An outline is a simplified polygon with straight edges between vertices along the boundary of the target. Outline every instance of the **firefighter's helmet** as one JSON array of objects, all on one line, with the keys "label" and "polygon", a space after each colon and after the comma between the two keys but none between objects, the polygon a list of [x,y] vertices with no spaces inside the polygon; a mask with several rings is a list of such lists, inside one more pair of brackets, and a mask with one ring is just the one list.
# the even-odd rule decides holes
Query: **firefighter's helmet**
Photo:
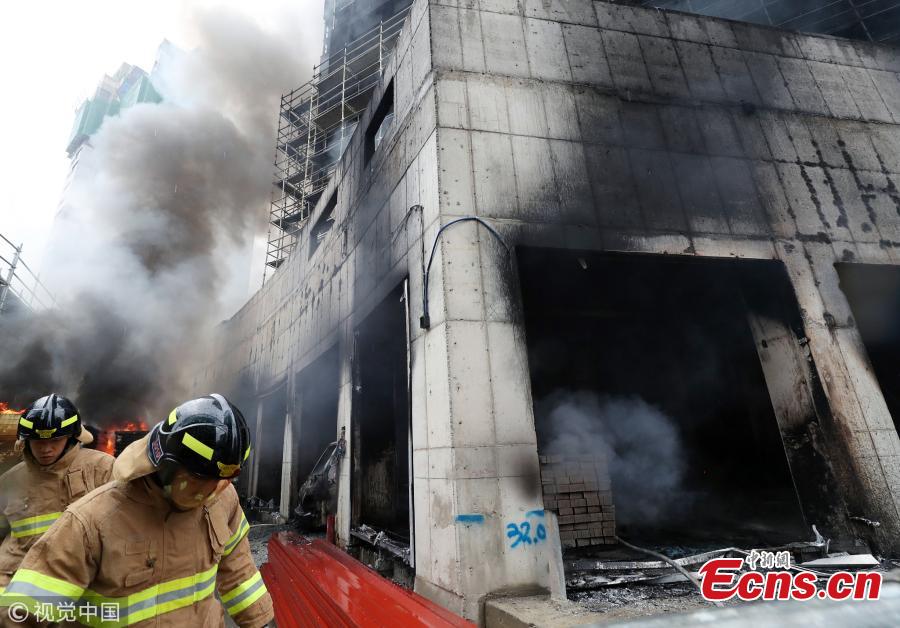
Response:
[{"label": "firefighter's helmet", "polygon": [[90,434],[82,429],[82,423],[78,410],[70,399],[54,393],[52,393],[33,401],[21,415],[18,422],[17,435],[18,439],[48,439],[60,437],[70,437],[89,444],[93,439]]},{"label": "firefighter's helmet", "polygon": [[147,447],[147,455],[157,469],[175,464],[180,465],[197,476],[219,479],[229,479],[237,476],[250,452],[250,437],[246,422],[240,410],[219,394],[212,394],[180,404],[162,421],[150,431]]}]

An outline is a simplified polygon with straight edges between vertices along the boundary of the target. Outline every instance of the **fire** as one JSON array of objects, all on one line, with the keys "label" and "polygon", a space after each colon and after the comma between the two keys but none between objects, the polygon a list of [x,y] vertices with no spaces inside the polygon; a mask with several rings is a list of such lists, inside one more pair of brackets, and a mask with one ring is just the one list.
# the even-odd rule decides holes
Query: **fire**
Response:
[{"label": "fire", "polygon": [[5,402],[0,401],[0,413],[12,413],[21,414],[25,410],[18,410],[10,408],[9,404]]},{"label": "fire", "polygon": [[145,431],[149,430],[148,424],[140,420],[128,422],[119,425],[115,425],[107,429],[100,432],[97,438],[97,449],[111,455],[115,455],[115,432]]}]

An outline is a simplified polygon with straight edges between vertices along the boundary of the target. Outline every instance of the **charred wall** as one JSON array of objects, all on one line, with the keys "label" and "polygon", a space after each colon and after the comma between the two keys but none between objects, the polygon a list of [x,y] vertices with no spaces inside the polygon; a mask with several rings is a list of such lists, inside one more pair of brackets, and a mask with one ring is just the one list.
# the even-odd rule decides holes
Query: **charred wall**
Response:
[{"label": "charred wall", "polygon": [[[353,137],[304,229],[328,224],[320,239],[301,232],[293,254],[234,317],[220,325],[206,370],[195,378],[195,391],[232,388],[241,391],[242,406],[255,434],[253,468],[242,480],[251,495],[253,481],[266,488],[260,469],[265,459],[279,460],[290,475],[292,500],[304,469],[309,466],[313,448],[346,432],[349,450],[340,468],[339,481],[342,498],[337,505],[337,532],[340,543],[349,542],[350,516],[350,461],[352,454],[351,413],[353,395],[352,364],[355,329],[409,275],[411,291],[421,294],[424,240],[432,240],[438,220],[434,90],[430,72],[430,30],[427,3],[420,2],[412,9],[392,54],[385,58],[384,83],[373,92],[371,110],[363,115],[358,125],[365,131],[384,96],[385,86],[396,76],[393,98],[394,123],[377,148],[366,155],[363,132]],[[284,425],[266,407],[266,396],[284,381],[287,391],[287,414],[292,417],[292,462],[280,458]],[[333,221],[321,220],[324,213],[333,211]],[[302,418],[312,412],[314,426]],[[391,4],[372,3],[379,11]],[[278,433],[279,445],[267,441]],[[257,422],[258,404],[264,405]],[[277,477],[266,490],[273,491]]]},{"label": "charred wall", "polygon": [[[474,222],[459,224],[435,241],[439,224],[474,214],[493,224],[508,245],[613,253],[780,262],[796,301],[798,325],[760,316],[751,324],[755,348],[782,439],[819,467],[806,491],[831,491],[842,514],[881,522],[877,529],[853,522],[852,533],[890,550],[900,536],[900,442],[839,283],[835,262],[897,265],[900,222],[896,189],[900,178],[900,61],[890,48],[687,15],[587,2],[482,3],[478,9],[417,0],[380,87],[359,126],[366,129],[389,81],[394,80],[395,125],[366,164],[362,132],[353,138],[323,199],[336,193],[335,224],[310,256],[307,238],[238,316],[223,327],[221,350],[198,385],[246,373],[258,394],[310,365],[332,346],[339,351],[338,429],[347,427],[349,456],[354,456],[354,332],[405,276],[409,278],[409,343],[416,590],[476,620],[482,599],[496,590],[547,585],[548,549],[536,534],[544,511],[528,351],[516,256]],[[342,464],[337,533],[346,544],[352,517],[350,464]],[[434,250],[429,287],[431,326],[421,330],[424,269]],[[315,208],[309,224],[316,224],[325,205]]]},{"label": "charred wall", "polygon": [[[849,522],[869,511],[900,532],[900,441],[848,311],[834,263],[896,264],[899,222],[900,58],[894,48],[671,12],[641,9],[602,2],[538,3],[470,9],[437,3],[433,7],[437,87],[441,209],[448,216],[474,214],[490,219],[511,245],[611,252],[780,261],[797,306],[792,320],[762,315],[751,321],[757,374],[762,370],[784,448],[816,469],[816,473],[794,473],[807,519],[823,521],[851,544],[862,538],[881,548],[898,549],[890,533]],[[448,318],[521,325],[522,313],[514,295],[521,281],[492,239],[472,228],[443,244]],[[552,277],[535,288],[543,301],[565,277]],[[537,394],[537,377],[520,394]]]}]

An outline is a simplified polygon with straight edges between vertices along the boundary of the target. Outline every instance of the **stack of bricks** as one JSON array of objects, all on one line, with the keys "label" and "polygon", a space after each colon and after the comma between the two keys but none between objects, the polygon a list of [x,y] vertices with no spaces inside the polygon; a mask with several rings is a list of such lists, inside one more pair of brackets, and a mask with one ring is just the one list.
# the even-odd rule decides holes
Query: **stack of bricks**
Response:
[{"label": "stack of bricks", "polygon": [[540,455],[542,489],[545,509],[557,512],[561,545],[565,548],[615,544],[615,517],[608,466],[604,459],[589,455]]}]

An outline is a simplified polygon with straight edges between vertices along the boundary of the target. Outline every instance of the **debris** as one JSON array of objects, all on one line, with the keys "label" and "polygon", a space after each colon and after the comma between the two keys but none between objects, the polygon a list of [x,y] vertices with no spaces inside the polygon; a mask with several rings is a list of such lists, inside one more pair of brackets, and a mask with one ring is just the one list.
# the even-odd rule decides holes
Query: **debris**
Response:
[{"label": "debris", "polygon": [[385,550],[408,565],[410,564],[410,546],[390,537],[387,532],[377,530],[365,524],[364,524],[350,530],[351,536],[363,541],[374,547]]},{"label": "debris", "polygon": [[620,537],[617,537],[618,542],[634,550],[642,552],[648,555],[656,557],[671,565],[682,575],[696,586],[699,591],[701,588],[701,584],[699,579],[688,571],[680,564],[676,561],[660,553],[634,545],[624,540]]},{"label": "debris", "polygon": [[286,522],[285,517],[279,512],[279,507],[274,498],[266,501],[255,496],[250,498],[247,502],[246,512],[250,521],[259,523],[280,525]]},{"label": "debris", "polygon": [[[670,567],[671,563],[663,560],[647,561],[631,561],[587,559],[579,559],[566,562],[567,571],[573,572],[578,571],[608,571],[666,569]],[[682,566],[700,565],[713,558],[719,557],[731,552],[737,552],[744,553],[744,551],[737,548],[725,548],[670,560]]]},{"label": "debris", "polygon": [[299,503],[294,512],[300,519],[302,525],[309,528],[325,526],[328,514],[334,512],[336,508],[337,477],[340,463],[345,451],[344,428],[342,428],[342,434],[340,439],[329,444],[321,454],[314,465],[309,475],[302,485],[299,491]]},{"label": "debris", "polygon": [[[693,585],[685,581],[681,583],[657,586],[602,587],[591,590],[575,591],[570,595],[570,599],[595,612],[602,612],[607,621],[619,621],[648,615],[667,614],[703,609],[710,610],[709,606],[702,598]],[[725,604],[730,606],[739,602],[732,600]]]},{"label": "debris", "polygon": [[[660,560],[645,561],[631,560],[576,559],[566,561],[566,585],[569,590],[579,591],[635,584],[660,585],[690,581],[696,588],[700,589],[698,568],[713,558],[738,555],[747,556],[750,552],[741,548],[731,547],[707,551],[674,559],[655,551],[633,545],[619,538],[621,544],[631,549],[650,555]],[[830,541],[821,535],[816,527],[812,526],[814,540],[793,542],[778,547],[762,548],[769,552],[790,551],[794,557],[792,570],[810,570],[814,567],[844,566],[851,567],[872,567],[881,564],[870,554],[849,555],[845,554],[826,554]],[[801,562],[808,557],[809,562]],[[828,561],[819,563],[817,559]]]},{"label": "debris", "polygon": [[859,516],[851,516],[850,520],[859,522],[871,527],[876,528],[881,526],[881,522],[871,520],[867,518]]},{"label": "debris", "polygon": [[799,565],[802,567],[823,567],[846,568],[878,567],[881,563],[871,554],[860,554],[852,555],[844,553],[832,555],[827,557],[804,562]]}]

